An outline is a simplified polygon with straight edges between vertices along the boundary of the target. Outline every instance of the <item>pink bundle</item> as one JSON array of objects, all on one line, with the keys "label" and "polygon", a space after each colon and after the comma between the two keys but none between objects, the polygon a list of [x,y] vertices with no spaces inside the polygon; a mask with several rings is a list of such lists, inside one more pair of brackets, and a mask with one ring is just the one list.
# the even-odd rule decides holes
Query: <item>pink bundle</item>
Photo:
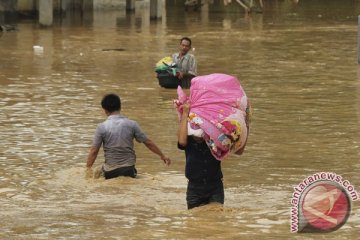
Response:
[{"label": "pink bundle", "polygon": [[215,158],[222,161],[230,152],[237,154],[241,154],[246,144],[248,133],[248,128],[246,119],[249,106],[247,97],[237,78],[229,75],[218,73],[208,75],[195,77],[191,81],[190,94],[189,98],[180,86],[177,88],[178,100],[175,100],[175,105],[179,113],[182,113],[181,105],[188,100],[191,106],[188,120],[190,129],[189,133],[193,132],[200,129],[204,131],[202,135]]}]

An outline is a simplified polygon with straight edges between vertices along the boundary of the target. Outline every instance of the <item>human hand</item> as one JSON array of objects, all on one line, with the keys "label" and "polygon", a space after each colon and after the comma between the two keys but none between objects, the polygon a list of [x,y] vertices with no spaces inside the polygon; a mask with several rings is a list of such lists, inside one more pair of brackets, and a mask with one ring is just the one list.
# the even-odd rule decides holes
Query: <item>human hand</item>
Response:
[{"label": "human hand", "polygon": [[168,167],[171,163],[171,159],[170,158],[166,156],[162,156],[161,158]]},{"label": "human hand", "polygon": [[187,101],[182,105],[183,114],[185,114],[185,116],[188,116],[190,109],[190,103],[191,102]]},{"label": "human hand", "polygon": [[177,72],[177,74],[176,74],[179,79],[183,79],[184,77],[184,72]]}]

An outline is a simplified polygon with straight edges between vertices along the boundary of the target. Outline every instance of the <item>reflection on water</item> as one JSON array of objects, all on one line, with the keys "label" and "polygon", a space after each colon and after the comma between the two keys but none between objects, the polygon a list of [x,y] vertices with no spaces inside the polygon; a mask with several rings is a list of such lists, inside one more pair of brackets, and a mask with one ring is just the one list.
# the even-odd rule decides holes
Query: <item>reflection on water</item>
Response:
[{"label": "reflection on water", "polygon": [[[77,14],[70,14],[50,29],[41,29],[29,20],[18,22],[18,31],[2,33],[0,37],[0,124],[0,203],[2,207],[1,238],[44,239],[52,238],[117,239],[200,239],[256,239],[264,236],[271,239],[303,239],[305,235],[289,234],[290,200],[294,186],[307,176],[320,171],[334,171],[350,181],[355,187],[360,186],[359,163],[359,72],[356,53],[357,44],[356,5],[345,3],[340,9],[330,3],[325,15],[318,0],[313,5],[304,0],[294,5],[282,0],[266,4],[264,13],[245,16],[239,9],[224,7],[215,1],[213,5],[204,6],[199,12],[186,12],[169,2],[165,17],[160,21],[149,21],[145,6],[135,13],[128,14],[124,11],[91,14],[82,20]],[[223,162],[225,190],[225,206],[211,205],[187,211],[185,198],[184,154],[176,149],[177,116],[171,102],[176,96],[175,90],[160,88],[155,77],[154,64],[163,57],[177,51],[178,39],[184,35],[192,37],[201,74],[224,72],[238,77],[252,102],[254,114],[248,146],[243,156],[232,156]],[[109,92],[117,92],[123,100],[123,113],[139,122],[143,129],[174,161],[168,168],[142,145],[136,144],[139,179],[121,178],[106,181],[102,179],[85,179],[84,167],[88,149],[97,124],[105,118],[99,105],[102,95]],[[354,201],[352,212],[347,224],[333,234],[305,236],[309,239],[354,239],[359,229],[359,205]],[[39,53],[32,50],[35,45],[42,46],[44,51]],[[103,159],[100,155],[95,165],[101,166]],[[105,49],[122,49],[122,51],[102,51]]]}]

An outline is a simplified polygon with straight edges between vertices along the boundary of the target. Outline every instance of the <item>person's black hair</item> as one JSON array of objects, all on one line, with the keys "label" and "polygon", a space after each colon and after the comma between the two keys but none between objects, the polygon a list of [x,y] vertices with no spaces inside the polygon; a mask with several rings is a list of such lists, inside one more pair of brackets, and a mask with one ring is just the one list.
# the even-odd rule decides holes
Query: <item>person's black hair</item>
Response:
[{"label": "person's black hair", "polygon": [[104,96],[101,102],[101,105],[103,109],[111,113],[116,111],[120,111],[121,109],[121,101],[119,96],[111,93]]},{"label": "person's black hair", "polygon": [[192,43],[191,39],[187,37],[184,37],[180,39],[180,45],[184,39],[185,40],[189,42],[191,47]]}]

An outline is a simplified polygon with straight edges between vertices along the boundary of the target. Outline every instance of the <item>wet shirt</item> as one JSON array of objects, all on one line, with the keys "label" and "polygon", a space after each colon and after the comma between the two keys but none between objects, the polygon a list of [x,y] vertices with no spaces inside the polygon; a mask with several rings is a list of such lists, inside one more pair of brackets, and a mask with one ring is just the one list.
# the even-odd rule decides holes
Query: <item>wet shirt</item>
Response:
[{"label": "wet shirt", "polygon": [[196,183],[212,183],[220,181],[223,177],[221,169],[221,162],[213,157],[205,141],[200,142],[196,142],[193,138],[189,136],[187,141],[187,145],[184,147],[178,143],[178,149],[185,150],[186,162],[185,171],[185,175],[189,181]]},{"label": "wet shirt", "polygon": [[195,76],[197,75],[197,63],[194,55],[188,53],[184,56],[181,59],[179,53],[176,53],[172,55],[172,59],[173,63],[176,63],[177,67],[177,68],[179,71],[191,74]]},{"label": "wet shirt", "polygon": [[134,148],[134,139],[141,143],[147,140],[147,136],[142,131],[139,126],[137,122],[129,119],[124,116],[118,114],[109,116],[105,121],[99,124],[96,130],[93,142],[93,147],[100,148],[103,143],[105,162],[103,166],[105,171],[110,171],[117,168],[135,165],[136,159]]}]

